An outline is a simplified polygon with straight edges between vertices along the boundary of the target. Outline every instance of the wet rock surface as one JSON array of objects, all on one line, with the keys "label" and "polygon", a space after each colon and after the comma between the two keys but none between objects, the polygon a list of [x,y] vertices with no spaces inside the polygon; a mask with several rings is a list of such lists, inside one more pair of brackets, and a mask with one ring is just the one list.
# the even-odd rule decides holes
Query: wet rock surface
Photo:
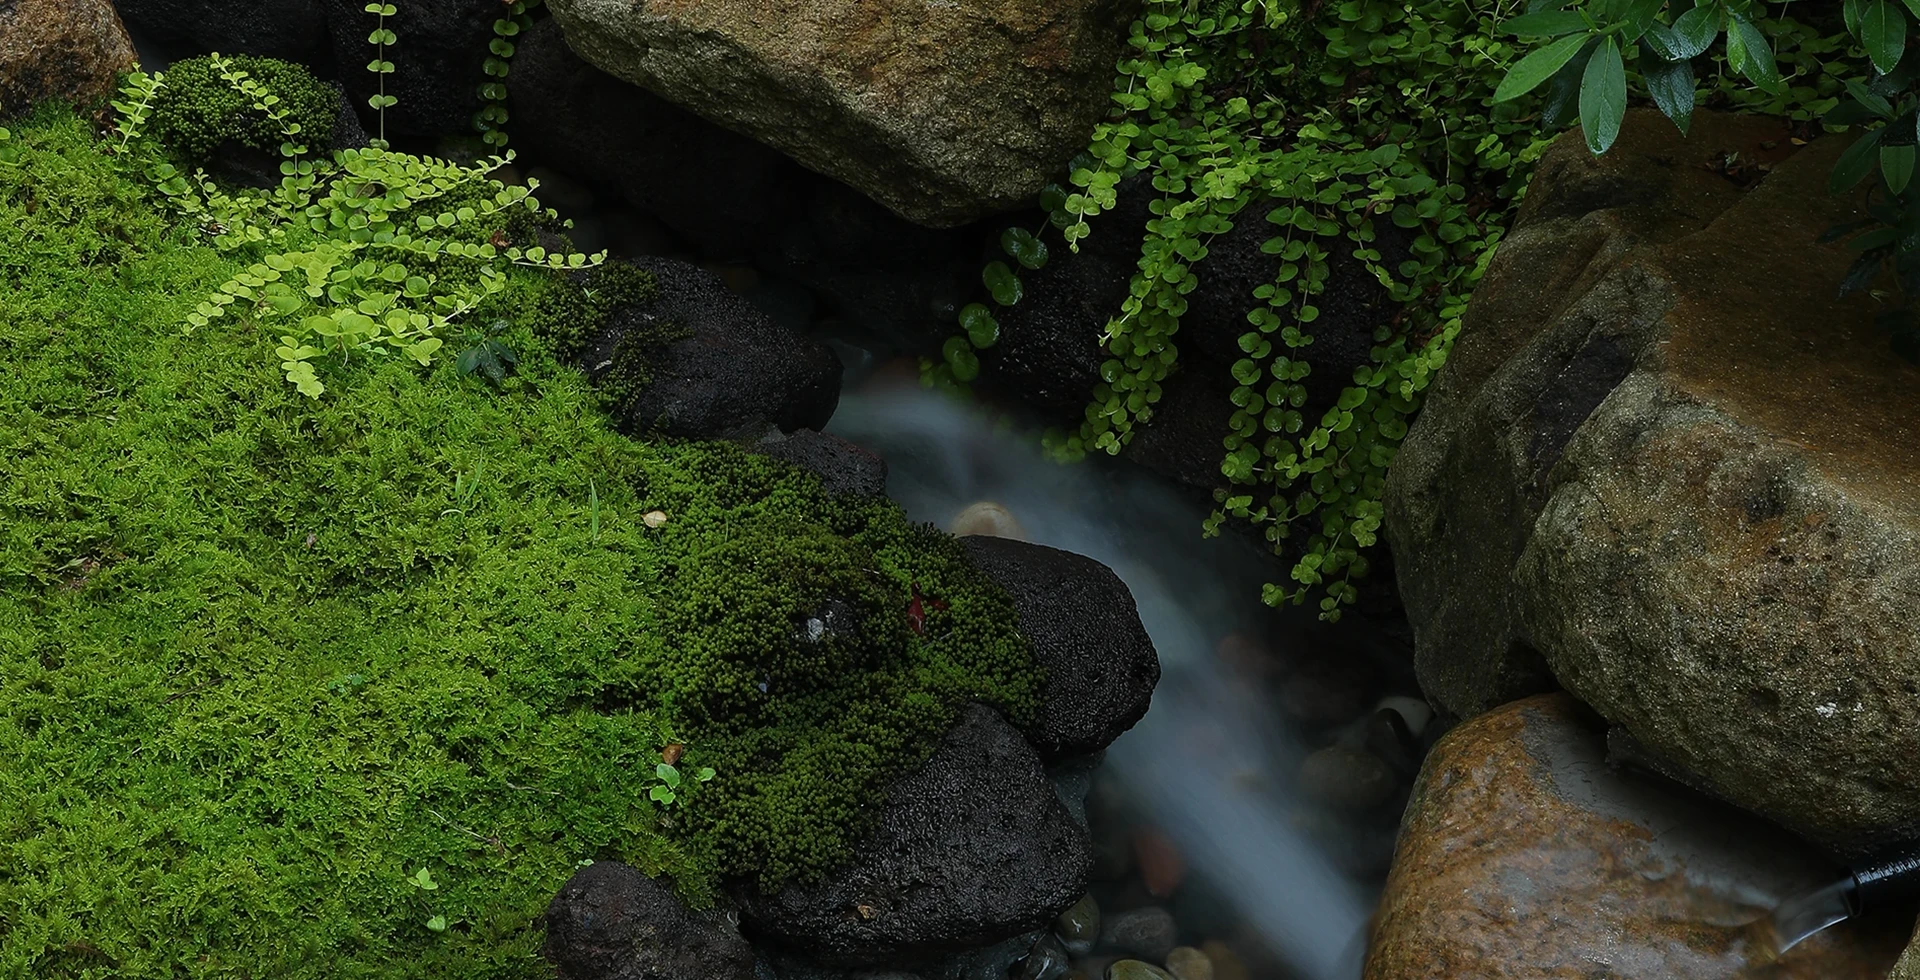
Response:
[{"label": "wet rock surface", "polygon": [[[625,384],[614,415],[625,430],[688,438],[755,437],[770,423],[783,431],[823,428],[838,403],[841,362],[821,343],[785,330],[733,292],[714,273],[677,260],[643,256],[632,263],[654,275],[659,297],[649,305],[615,312],[606,331],[590,343],[583,364],[591,381],[604,384],[643,375],[646,383]],[[628,334],[678,337],[661,346],[642,349],[621,342]]]},{"label": "wet rock surface", "polygon": [[44,99],[60,99],[82,105],[114,94],[115,74],[132,68],[136,61],[133,45],[109,0],[17,0],[0,5],[0,118],[21,112]]},{"label": "wet rock surface", "polygon": [[773,896],[742,895],[743,926],[753,936],[829,966],[893,967],[931,961],[962,950],[988,945],[1047,925],[1083,893],[1092,855],[1086,834],[1059,801],[1036,756],[1017,731],[994,710],[976,704],[968,708],[925,767],[893,784],[878,829],[857,848],[853,863],[814,885],[789,886]]},{"label": "wet rock surface", "polygon": [[903,216],[931,226],[949,226],[1027,203],[1075,152],[1106,109],[1113,63],[1122,50],[1133,10],[1120,0],[1076,0],[1064,3],[1005,0],[978,4],[932,5],[901,0],[783,0],[779,3],[555,0],[549,4],[574,50],[603,70],[652,90],[708,119],[774,146],[804,165],[848,183]]},{"label": "wet rock surface", "polygon": [[[1443,709],[1462,717],[1558,682],[1628,732],[1665,771],[1839,850],[1906,836],[1920,825],[1920,763],[1910,733],[1920,727],[1920,498],[1920,448],[1907,436],[1920,414],[1920,368],[1894,356],[1866,298],[1834,299],[1852,251],[1811,241],[1853,212],[1823,186],[1846,137],[1824,138],[1797,152],[1774,120],[1703,115],[1685,141],[1655,115],[1633,114],[1616,149],[1597,161],[1570,139],[1543,158],[1523,210],[1478,293],[1458,345],[1389,477],[1386,528],[1413,625],[1423,688]],[[1701,163],[1731,151],[1772,170],[1748,190]]]},{"label": "wet rock surface", "polygon": [[1772,963],[1757,923],[1779,900],[1825,884],[1837,870],[1807,847],[1773,827],[1666,782],[1611,770],[1605,758],[1604,724],[1563,694],[1521,700],[1466,722],[1444,737],[1429,756],[1410,803],[1370,947],[1366,980],[1408,980],[1440,976],[1480,979],[1605,976],[1617,980],[1701,980],[1731,978],[1786,980],[1880,980],[1905,941],[1906,923],[1849,923],[1819,934]]},{"label": "wet rock surface", "polygon": [[974,564],[1010,594],[1034,655],[1048,673],[1037,718],[1025,735],[1047,760],[1093,752],[1105,747],[1144,715],[1160,675],[1159,659],[1141,623],[1131,592],[1109,568],[1089,558],[1040,545],[996,537],[974,536],[963,539]]},{"label": "wet rock surface", "polygon": [[879,456],[841,438],[808,429],[802,429],[777,440],[761,442],[752,447],[756,452],[788,462],[818,475],[829,494],[877,497],[886,495],[887,465]]},{"label": "wet rock surface", "polygon": [[113,0],[122,17],[147,38],[196,53],[215,51],[279,58],[314,65],[331,62],[325,0]]},{"label": "wet rock surface", "polygon": [[579,870],[562,888],[546,912],[547,938],[544,953],[562,980],[685,980],[694,976],[714,980],[754,980],[755,958],[751,947],[730,922],[717,913],[696,914],[687,909],[666,882],[654,880],[631,866],[615,862],[597,862]]}]

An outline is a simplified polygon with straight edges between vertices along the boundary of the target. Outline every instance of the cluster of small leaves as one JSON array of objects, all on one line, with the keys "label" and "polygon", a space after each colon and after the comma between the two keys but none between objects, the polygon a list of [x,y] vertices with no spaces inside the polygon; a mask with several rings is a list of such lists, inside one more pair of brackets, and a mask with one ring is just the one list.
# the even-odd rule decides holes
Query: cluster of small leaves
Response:
[{"label": "cluster of small leaves", "polygon": [[368,36],[368,43],[375,47],[376,57],[367,66],[367,70],[375,75],[378,81],[377,92],[369,97],[368,105],[376,111],[378,118],[378,133],[370,142],[374,148],[384,150],[391,147],[386,138],[385,110],[398,103],[397,97],[387,94],[385,86],[387,76],[395,72],[395,65],[388,57],[387,49],[397,43],[397,36],[386,24],[386,19],[397,15],[397,9],[392,3],[372,2],[365,5],[364,12],[376,15],[376,28]]},{"label": "cluster of small leaves", "polygon": [[143,133],[152,113],[152,105],[165,83],[165,72],[147,73],[137,69],[126,75],[120,91],[125,101],[114,100],[110,103],[117,113],[117,129],[121,137],[117,150],[124,153],[132,141]]},{"label": "cluster of small leaves", "polygon": [[655,765],[654,782],[647,794],[651,801],[663,807],[671,807],[685,798],[695,785],[713,781],[717,771],[711,767],[702,767],[691,774],[692,783],[685,783],[679,770],[673,765],[662,762]]},{"label": "cluster of small leaves", "polygon": [[[1830,229],[1823,241],[1847,238],[1860,255],[1839,286],[1841,295],[1866,288],[1890,271],[1904,301],[1879,316],[1897,353],[1920,362],[1920,320],[1913,308],[1920,295],[1920,191],[1913,182],[1920,131],[1920,58],[1908,58],[1909,15],[1920,19],[1920,0],[1844,0],[1841,12],[1845,35],[1825,38],[1785,19],[1766,19],[1764,4],[1746,0],[1532,0],[1529,11],[1504,25],[1512,33],[1544,39],[1542,45],[1515,64],[1500,86],[1497,98],[1510,98],[1545,84],[1550,92],[1543,127],[1556,130],[1578,116],[1592,153],[1605,153],[1617,136],[1628,97],[1627,65],[1634,64],[1651,100],[1685,133],[1696,98],[1694,62],[1718,46],[1724,66],[1779,102],[1770,109],[1821,121],[1828,129],[1866,128],[1836,163],[1828,183],[1833,194],[1848,194],[1876,173],[1863,194],[1867,219]],[[1865,63],[1847,57],[1840,42],[1850,38],[1858,44]],[[1794,87],[1796,74],[1813,85]]]},{"label": "cluster of small leaves", "polygon": [[516,49],[513,39],[533,25],[531,10],[540,6],[542,0],[508,0],[506,16],[496,19],[493,24],[494,37],[489,41],[488,54],[483,63],[483,70],[489,80],[481,84],[478,93],[484,103],[473,119],[473,124],[486,144],[498,150],[504,148],[509,141],[505,126],[508,120],[506,80],[510,70],[510,63]]},{"label": "cluster of small leaves", "polygon": [[[207,165],[237,150],[256,150],[270,159],[281,156],[281,147],[290,140],[286,128],[297,126],[295,142],[324,148],[332,143],[339,110],[339,94],[302,65],[268,58],[213,54],[180,60],[169,66],[162,88],[152,94],[147,112],[139,109],[144,96],[134,92],[134,79],[129,77],[125,104],[119,107],[121,117],[136,128],[137,136],[168,148],[174,161],[189,169]],[[271,111],[259,107],[263,97],[272,95]]]},{"label": "cluster of small leaves", "polygon": [[198,220],[217,246],[230,250],[259,246],[268,250],[188,314],[188,330],[201,328],[234,312],[273,330],[281,342],[275,351],[286,379],[308,398],[319,398],[327,389],[318,369],[326,357],[340,363],[355,355],[405,354],[425,367],[444,344],[448,326],[503,290],[506,264],[573,271],[599,264],[605,257],[513,245],[501,232],[515,211],[542,213],[534,194],[538,181],[511,187],[489,177],[512,157],[490,157],[469,166],[376,148],[340,150],[330,162],[302,158],[298,124],[276,112],[281,101],[250,75],[214,55],[223,80],[282,128],[282,184],[268,192],[229,192],[199,172],[190,178],[162,160],[151,164],[147,174],[177,210]]},{"label": "cluster of small leaves", "polygon": [[[1096,451],[1117,454],[1153,416],[1163,382],[1178,362],[1177,331],[1214,239],[1244,221],[1266,219],[1276,276],[1250,297],[1221,472],[1226,482],[1207,533],[1231,518],[1259,524],[1277,552],[1295,556],[1291,585],[1267,587],[1265,601],[1301,603],[1318,590],[1322,615],[1336,619],[1368,565],[1362,553],[1377,537],[1385,472],[1432,375],[1445,360],[1467,300],[1545,143],[1520,105],[1492,105],[1492,92],[1514,50],[1495,31],[1507,4],[1354,0],[1299,8],[1257,0],[1149,0],[1134,28],[1113,97],[1117,109],[1073,166],[1067,187],[1048,188],[1041,201],[1069,249],[1093,232],[1092,221],[1116,207],[1122,180],[1145,172],[1154,193],[1138,268],[1125,301],[1098,337],[1108,356],[1084,419],[1075,431],[1049,435],[1049,448],[1065,459]],[[1375,331],[1371,365],[1360,368],[1334,406],[1307,405],[1308,349],[1333,249],[1347,249],[1388,292],[1400,312]],[[1402,228],[1412,254],[1389,260],[1376,245],[1376,221]],[[1017,276],[1003,264],[986,275],[996,302],[1018,302]],[[950,343],[947,370],[960,377]]]}]

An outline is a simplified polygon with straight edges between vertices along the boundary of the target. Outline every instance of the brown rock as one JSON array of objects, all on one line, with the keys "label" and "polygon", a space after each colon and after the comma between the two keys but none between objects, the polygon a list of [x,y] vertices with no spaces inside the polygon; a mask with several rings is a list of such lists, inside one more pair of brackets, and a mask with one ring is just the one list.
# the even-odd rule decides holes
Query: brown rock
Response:
[{"label": "brown rock", "polygon": [[[1847,138],[1821,138],[1797,153],[1777,119],[1699,115],[1687,140],[1656,114],[1635,112],[1609,155],[1594,160],[1574,135],[1542,159],[1523,210],[1474,298],[1465,330],[1388,479],[1386,527],[1415,636],[1422,686],[1442,710],[1464,717],[1558,683],[1592,705],[1670,773],[1837,849],[1859,848],[1920,830],[1920,686],[1920,445],[1910,437],[1920,417],[1920,368],[1895,357],[1866,297],[1834,298],[1853,251],[1814,241],[1827,227],[1852,217],[1851,201],[1826,194],[1826,176]],[[1767,176],[1754,186],[1725,175],[1728,153]]]},{"label": "brown rock", "polygon": [[1133,846],[1143,882],[1149,894],[1157,898],[1167,898],[1177,891],[1186,874],[1186,862],[1179,848],[1166,834],[1154,828],[1144,827],[1136,830],[1132,836]]},{"label": "brown rock", "polygon": [[1916,927],[1915,938],[1901,954],[1887,980],[1920,980],[1920,927]]},{"label": "brown rock", "polygon": [[1218,980],[1249,980],[1250,974],[1244,962],[1226,942],[1216,939],[1210,939],[1202,943],[1201,950],[1205,952],[1211,964],[1214,975]]},{"label": "brown rock", "polygon": [[1614,771],[1606,765],[1603,727],[1568,696],[1548,695],[1516,702],[1466,722],[1443,737],[1427,760],[1409,805],[1366,962],[1366,980],[1605,978],[1612,980],[1880,980],[1898,955],[1905,929],[1844,924],[1817,935],[1770,964],[1758,924],[1776,901],[1824,883],[1836,873],[1804,845],[1764,823],[1668,783]]},{"label": "brown rock", "polygon": [[937,227],[953,226],[1001,210],[1030,204],[1035,194],[1085,143],[1108,107],[1114,62],[1123,49],[1134,5],[1122,0],[561,0],[549,3],[575,52],[600,69],[653,91],[715,122],[782,150],[801,164],[845,182],[910,220]]},{"label": "brown rock", "polygon": [[59,99],[83,105],[112,95],[116,73],[134,68],[137,59],[131,42],[110,0],[17,0],[0,4],[0,118],[24,112],[42,100]]}]

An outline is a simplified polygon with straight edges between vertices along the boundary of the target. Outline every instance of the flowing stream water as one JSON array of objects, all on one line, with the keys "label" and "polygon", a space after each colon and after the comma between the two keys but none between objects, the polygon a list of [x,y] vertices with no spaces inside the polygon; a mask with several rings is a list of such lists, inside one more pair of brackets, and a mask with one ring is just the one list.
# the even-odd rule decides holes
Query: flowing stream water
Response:
[{"label": "flowing stream water", "polygon": [[1102,774],[1118,786],[1134,809],[1166,833],[1194,872],[1222,897],[1242,926],[1264,940],[1271,953],[1304,980],[1350,980],[1359,976],[1363,932],[1376,887],[1343,872],[1324,847],[1296,827],[1298,807],[1287,791],[1302,751],[1284,732],[1279,712],[1256,687],[1237,679],[1215,653],[1223,637],[1255,628],[1272,614],[1259,603],[1260,586],[1281,569],[1250,540],[1232,533],[1204,540],[1199,529],[1206,512],[1196,501],[1143,470],[1105,459],[1065,466],[1044,457],[1035,438],[992,421],[954,398],[909,384],[879,382],[845,394],[828,431],[880,454],[889,464],[889,492],[914,518],[947,527],[970,505],[991,500],[1012,515],[1025,539],[1089,556],[1110,566],[1130,588],[1162,662],[1163,676],[1146,717],[1108,750]]}]

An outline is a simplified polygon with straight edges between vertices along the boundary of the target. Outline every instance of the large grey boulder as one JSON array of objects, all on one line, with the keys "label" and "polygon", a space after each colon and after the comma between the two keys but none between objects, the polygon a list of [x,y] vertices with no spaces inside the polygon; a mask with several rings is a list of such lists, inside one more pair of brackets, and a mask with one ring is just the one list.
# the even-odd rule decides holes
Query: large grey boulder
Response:
[{"label": "large grey boulder", "polygon": [[915,0],[704,0],[553,0],[549,4],[574,50],[594,65],[775,148],[811,168],[842,180],[907,218],[936,227],[954,226],[1000,210],[1026,205],[1080,148],[1107,109],[1115,62],[1123,48],[1133,11],[1127,0],[984,0],[962,3]]},{"label": "large grey boulder", "polygon": [[977,704],[969,706],[926,765],[892,785],[878,827],[856,847],[854,861],[815,884],[790,885],[773,895],[742,894],[743,926],[751,936],[828,966],[889,967],[931,963],[947,955],[995,943],[1044,926],[1083,895],[1092,858],[1090,841],[1059,798],[1030,745],[997,711]]},{"label": "large grey boulder", "polygon": [[1834,848],[1851,849],[1920,830],[1920,469],[1920,368],[1895,357],[1866,297],[1834,298],[1853,251],[1814,241],[1830,225],[1853,217],[1852,201],[1826,195],[1825,177],[1848,138],[1824,138],[1798,151],[1778,121],[1700,115],[1685,141],[1656,115],[1635,112],[1611,153],[1594,161],[1573,135],[1542,159],[1525,207],[1474,299],[1465,330],[1389,477],[1386,528],[1415,635],[1422,687],[1441,708],[1464,717],[1558,682],[1616,724],[1645,757],[1674,775]]}]

